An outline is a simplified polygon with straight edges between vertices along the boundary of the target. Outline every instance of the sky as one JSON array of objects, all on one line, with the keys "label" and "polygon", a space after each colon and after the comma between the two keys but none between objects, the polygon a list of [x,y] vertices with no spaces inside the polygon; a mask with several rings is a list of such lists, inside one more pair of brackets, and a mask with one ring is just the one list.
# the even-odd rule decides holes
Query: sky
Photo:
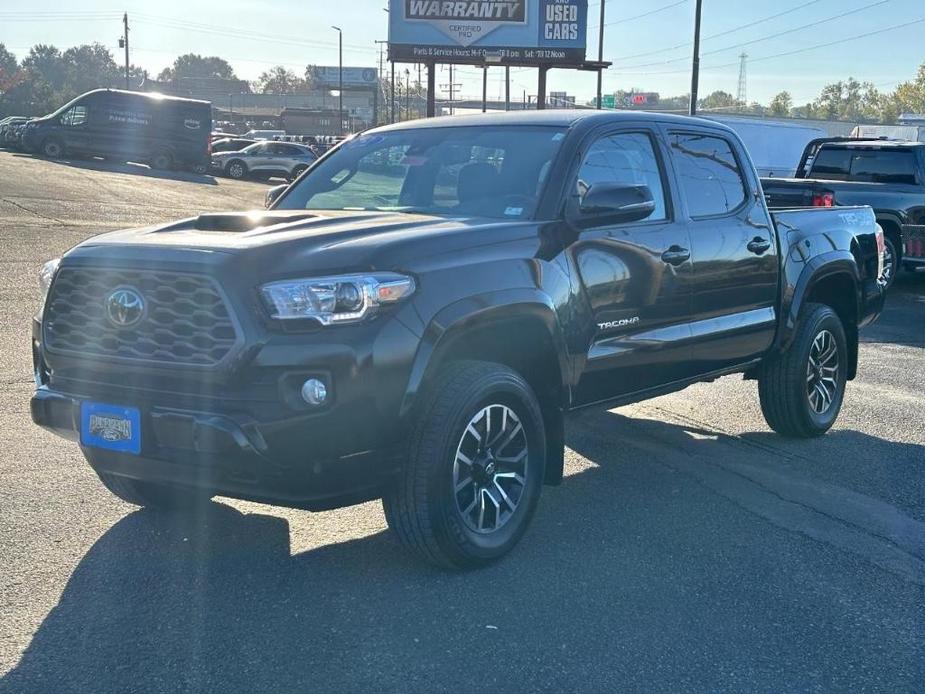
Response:
[{"label": "sky", "polygon": [[[191,0],[128,1],[90,0],[63,10],[61,0],[32,0],[26,5],[7,4],[0,12],[0,40],[21,59],[35,43],[49,43],[62,48],[97,41],[109,46],[121,64],[118,40],[122,30],[121,13],[129,12],[131,61],[155,75],[181,53],[191,52],[227,58],[240,78],[251,80],[273,65],[283,64],[301,74],[306,64],[337,65],[337,25],[343,29],[345,66],[378,66],[381,47],[374,42],[387,39],[387,0],[260,0],[224,0],[220,3]],[[852,76],[886,90],[913,76],[925,57],[925,0],[703,0],[700,95],[720,89],[736,95],[740,53],[747,53],[747,100],[766,103],[777,93],[787,89],[798,106],[815,98],[824,84]],[[604,75],[604,92],[633,89],[658,92],[665,97],[689,92],[694,0],[605,0],[604,59],[615,63]],[[595,96],[595,74],[553,69],[549,74],[548,90],[564,90],[582,102]],[[481,97],[481,68],[459,65],[454,76],[463,96]],[[536,93],[536,69],[511,68],[512,98]],[[596,57],[600,0],[589,0],[588,58]],[[489,98],[503,95],[503,68],[489,69]],[[438,89],[449,82],[445,66],[437,74]]]}]

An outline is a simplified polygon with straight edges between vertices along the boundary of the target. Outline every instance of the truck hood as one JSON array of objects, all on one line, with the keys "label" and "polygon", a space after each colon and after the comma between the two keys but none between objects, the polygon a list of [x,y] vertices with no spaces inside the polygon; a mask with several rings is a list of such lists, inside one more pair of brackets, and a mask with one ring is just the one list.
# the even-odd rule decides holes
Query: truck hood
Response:
[{"label": "truck hood", "polygon": [[295,210],[208,214],[163,225],[105,233],[87,240],[75,249],[80,256],[115,257],[137,256],[154,259],[159,250],[176,258],[176,250],[204,251],[245,256],[247,261],[281,268],[291,266],[307,269],[352,270],[388,269],[403,266],[412,260],[430,256],[451,254],[481,246],[497,246],[537,233],[537,222],[489,219],[476,217],[452,217],[382,211],[313,211]]}]

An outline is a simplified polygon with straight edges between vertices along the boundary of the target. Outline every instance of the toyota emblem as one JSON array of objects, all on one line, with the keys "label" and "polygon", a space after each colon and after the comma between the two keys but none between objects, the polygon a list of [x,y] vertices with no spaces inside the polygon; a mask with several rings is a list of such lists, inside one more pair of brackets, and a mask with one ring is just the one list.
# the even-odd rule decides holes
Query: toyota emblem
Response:
[{"label": "toyota emblem", "polygon": [[144,300],[138,291],[129,287],[119,287],[112,291],[105,300],[106,315],[111,323],[118,328],[128,328],[137,324],[143,318],[145,306]]}]

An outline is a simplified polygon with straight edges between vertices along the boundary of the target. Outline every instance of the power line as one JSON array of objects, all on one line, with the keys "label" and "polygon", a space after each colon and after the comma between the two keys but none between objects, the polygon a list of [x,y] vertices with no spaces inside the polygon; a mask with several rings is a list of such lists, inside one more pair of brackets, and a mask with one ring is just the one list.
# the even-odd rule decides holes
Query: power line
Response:
[{"label": "power line", "polygon": [[[623,24],[647,17],[653,15],[680,5],[687,4],[688,0],[677,0],[677,1],[634,16],[614,20],[609,22],[605,22],[604,26],[611,26],[617,24]],[[588,25],[588,29],[598,28],[600,24],[595,24],[593,25]]]},{"label": "power line", "polygon": [[[824,0],[809,0],[809,1],[778,13],[761,18],[702,38],[702,41],[707,41],[744,30],[795,12],[807,8]],[[615,58],[615,60],[625,60],[664,53],[690,46],[692,42],[687,41],[682,43],[672,46],[645,52]]]},{"label": "power line", "polygon": [[[759,38],[727,46],[702,53],[702,55],[711,55],[737,49],[783,36],[798,31],[841,19],[888,3],[893,0],[876,0],[876,1],[860,7],[802,25],[784,30],[776,33],[763,36]],[[687,56],[661,61],[618,67],[619,70],[629,70],[637,68],[659,66],[689,60]]]},{"label": "power line", "polygon": [[[840,44],[846,41],[861,39],[891,31],[895,31],[916,25],[925,22],[925,16],[917,19],[871,31],[826,42],[756,58],[750,58],[750,62],[760,62],[807,52]],[[687,74],[687,69],[679,70],[647,72],[637,72],[631,74],[642,75]],[[736,61],[728,63],[706,66],[701,69],[708,70],[713,70],[735,66],[740,63]]]}]

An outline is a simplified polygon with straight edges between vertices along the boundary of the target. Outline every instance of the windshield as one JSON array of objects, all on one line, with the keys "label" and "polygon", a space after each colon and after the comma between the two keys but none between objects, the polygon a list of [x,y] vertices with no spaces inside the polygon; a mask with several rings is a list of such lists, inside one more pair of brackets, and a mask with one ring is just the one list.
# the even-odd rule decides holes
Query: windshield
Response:
[{"label": "windshield", "polygon": [[505,218],[527,218],[532,215],[564,134],[562,128],[511,126],[459,126],[455,127],[408,129],[362,135],[345,142],[282,198],[276,209],[345,210],[380,210]]}]

